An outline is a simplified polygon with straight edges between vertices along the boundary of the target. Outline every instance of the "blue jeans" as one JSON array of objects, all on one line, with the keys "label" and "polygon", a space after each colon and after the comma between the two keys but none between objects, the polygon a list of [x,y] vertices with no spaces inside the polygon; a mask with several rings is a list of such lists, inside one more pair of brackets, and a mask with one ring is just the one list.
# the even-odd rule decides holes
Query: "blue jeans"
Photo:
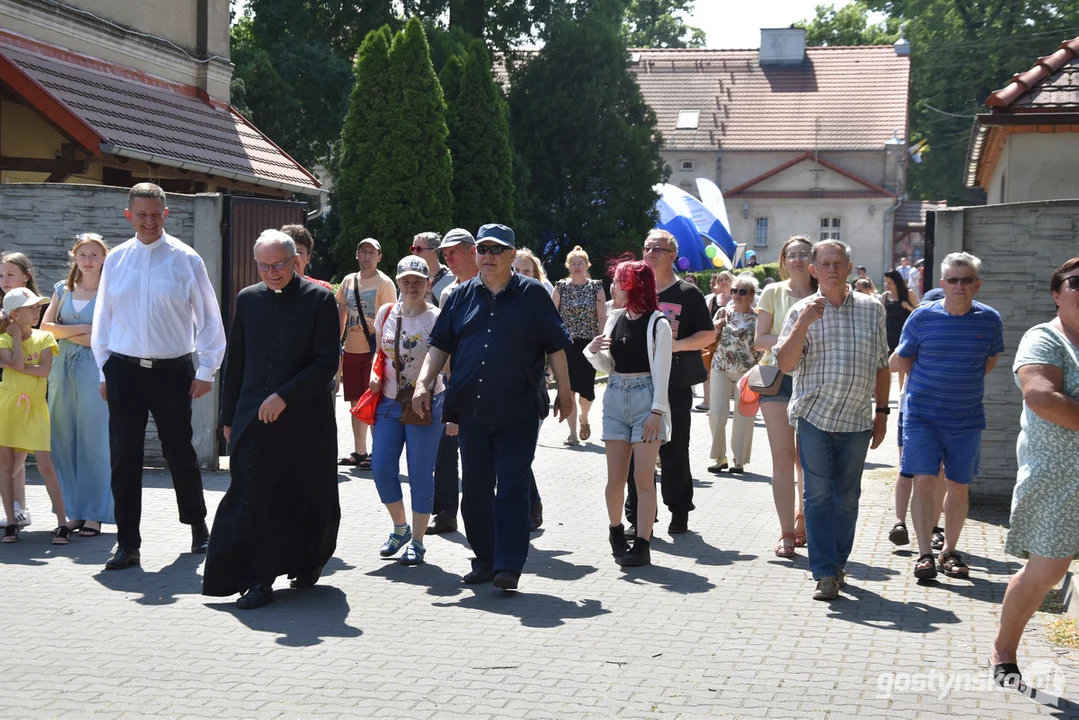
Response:
[{"label": "blue jeans", "polygon": [[486,425],[462,419],[459,425],[459,440],[462,463],[462,488],[461,511],[467,539],[475,556],[473,568],[521,573],[529,550],[531,497],[534,479],[531,469],[539,433],[539,418],[532,417],[511,425]]},{"label": "blue jeans", "polygon": [[399,420],[401,412],[401,405],[392,398],[381,397],[376,410],[376,419],[372,431],[372,472],[381,503],[391,504],[404,499],[398,474],[402,448],[406,452],[412,511],[421,514],[431,513],[434,493],[434,470],[439,438],[443,431],[441,418],[444,394],[439,394],[432,399],[432,424],[427,426],[401,424]]},{"label": "blue jeans", "polygon": [[871,430],[859,432],[824,432],[804,419],[798,419],[797,424],[799,454],[803,470],[805,516],[810,567],[814,581],[826,577],[839,577],[852,550],[858,515],[862,473],[872,434]]}]

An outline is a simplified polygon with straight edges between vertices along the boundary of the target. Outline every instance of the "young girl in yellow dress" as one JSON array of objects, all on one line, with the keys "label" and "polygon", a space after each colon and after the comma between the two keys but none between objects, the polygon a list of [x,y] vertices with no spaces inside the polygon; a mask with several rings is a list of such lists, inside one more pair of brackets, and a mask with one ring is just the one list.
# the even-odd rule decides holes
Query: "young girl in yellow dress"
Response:
[{"label": "young girl in yellow dress", "polygon": [[0,364],[5,369],[0,385],[0,487],[6,519],[6,526],[0,542],[7,543],[17,542],[20,531],[14,508],[14,474],[16,470],[16,458],[19,453],[34,453],[58,522],[51,544],[59,545],[68,544],[69,530],[59,482],[50,455],[50,423],[46,397],[47,378],[58,346],[52,334],[32,328],[40,316],[40,306],[50,301],[27,288],[14,288],[5,295],[0,320]]}]

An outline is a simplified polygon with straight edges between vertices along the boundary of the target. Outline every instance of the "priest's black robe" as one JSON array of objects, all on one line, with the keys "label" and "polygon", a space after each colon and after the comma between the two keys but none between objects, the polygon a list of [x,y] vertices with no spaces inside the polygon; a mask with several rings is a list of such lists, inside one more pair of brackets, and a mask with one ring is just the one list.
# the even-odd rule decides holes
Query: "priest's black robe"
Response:
[{"label": "priest's black robe", "polygon": [[[209,542],[202,591],[204,595],[225,596],[245,591],[254,584],[272,582],[276,576],[305,574],[323,565],[335,551],[340,519],[336,461],[337,441],[332,384],[339,364],[339,318],[334,296],[326,289],[296,275],[280,292],[271,291],[263,282],[243,289],[238,295],[224,363],[221,411],[221,425],[231,426],[230,456],[231,484],[217,510]],[[287,405],[275,422],[265,424],[257,418],[260,405],[275,392]]]}]

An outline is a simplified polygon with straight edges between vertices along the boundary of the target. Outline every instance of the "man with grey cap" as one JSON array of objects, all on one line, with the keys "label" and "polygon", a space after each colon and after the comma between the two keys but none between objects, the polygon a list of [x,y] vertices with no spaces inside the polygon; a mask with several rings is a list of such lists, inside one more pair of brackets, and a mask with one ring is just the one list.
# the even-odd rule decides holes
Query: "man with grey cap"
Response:
[{"label": "man with grey cap", "polygon": [[412,400],[417,413],[431,413],[432,393],[439,371],[451,357],[451,376],[444,396],[443,419],[458,423],[463,472],[462,514],[467,538],[475,555],[471,571],[462,578],[467,584],[491,583],[504,590],[516,590],[528,552],[530,528],[530,471],[542,418],[548,413],[549,400],[543,381],[545,354],[558,382],[560,407],[571,406],[565,348],[573,343],[548,293],[537,281],[514,273],[515,234],[505,225],[487,224],[476,233],[479,275],[463,284],[449,296],[431,333],[429,349]]},{"label": "man with grey cap", "polygon": [[[450,424],[440,439],[434,477],[434,499],[432,521],[427,534],[438,534],[454,532],[458,529],[459,490],[460,478],[458,468],[458,443],[455,424]],[[438,296],[440,308],[444,306],[452,291],[478,274],[475,240],[471,232],[461,228],[455,228],[446,233],[439,246],[446,264],[453,274],[454,282],[443,288]]]}]

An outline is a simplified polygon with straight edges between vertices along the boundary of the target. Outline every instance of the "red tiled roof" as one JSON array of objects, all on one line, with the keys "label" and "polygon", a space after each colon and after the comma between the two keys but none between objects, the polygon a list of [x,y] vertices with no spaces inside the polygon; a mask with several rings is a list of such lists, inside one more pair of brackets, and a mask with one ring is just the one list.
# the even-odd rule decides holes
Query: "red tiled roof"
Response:
[{"label": "red tiled roof", "polygon": [[[793,66],[760,66],[758,50],[645,49],[631,51],[640,58],[633,66],[646,103],[654,110],[667,149],[775,150],[779,151],[880,149],[892,135],[907,136],[910,57],[897,55],[893,46],[807,47],[805,63]],[[675,129],[680,110],[700,110],[698,129]]]},{"label": "red tiled roof", "polygon": [[754,194],[764,196],[777,196],[776,192],[760,192],[754,193],[751,188],[762,181],[804,161],[812,161],[856,182],[866,187],[867,191],[783,191],[782,195],[790,197],[802,197],[806,193],[828,193],[828,197],[854,197],[883,195],[892,197],[896,197],[896,193],[890,191],[840,167],[822,158],[815,158],[813,152],[806,152],[750,180],[727,191],[725,197]]},{"label": "red tiled roof", "polygon": [[[1074,62],[1079,55],[1079,36],[1062,43],[1059,49],[1050,55],[1039,58],[1031,69],[1013,76],[1012,81],[1006,86],[990,94],[985,103],[988,108],[1004,108],[1012,106],[1021,98],[1028,101],[1020,104],[1029,106],[1046,107],[1075,106],[1079,104],[1079,62]],[[1028,93],[1037,97],[1025,97]],[[1046,83],[1052,77],[1053,81]]]},{"label": "red tiled roof", "polygon": [[894,222],[896,226],[916,227],[925,225],[928,211],[946,207],[947,201],[905,201],[895,212]]},{"label": "red tiled roof", "polygon": [[0,32],[0,78],[7,82],[25,101],[56,124],[95,156],[110,155],[137,159],[252,184],[308,194],[318,194],[321,183],[232,108],[199,95],[198,89],[146,76],[135,71]]}]

